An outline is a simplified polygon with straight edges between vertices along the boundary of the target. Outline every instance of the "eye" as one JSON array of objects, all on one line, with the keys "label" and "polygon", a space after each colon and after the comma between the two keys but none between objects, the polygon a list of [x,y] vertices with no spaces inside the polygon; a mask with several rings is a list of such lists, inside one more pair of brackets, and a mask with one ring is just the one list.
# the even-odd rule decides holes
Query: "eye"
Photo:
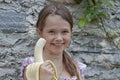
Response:
[{"label": "eye", "polygon": [[61,33],[69,33],[69,31],[67,30],[65,30]]},{"label": "eye", "polygon": [[48,33],[53,34],[56,32],[52,30],[51,30],[49,31],[48,32]]}]

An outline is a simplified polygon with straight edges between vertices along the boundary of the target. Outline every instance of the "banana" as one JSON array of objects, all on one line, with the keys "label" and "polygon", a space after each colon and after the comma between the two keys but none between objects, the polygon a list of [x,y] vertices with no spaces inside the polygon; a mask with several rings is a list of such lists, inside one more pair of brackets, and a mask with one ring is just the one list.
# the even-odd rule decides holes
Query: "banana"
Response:
[{"label": "banana", "polygon": [[45,61],[43,61],[43,56],[42,58],[43,54],[42,56],[43,52],[43,49],[45,45],[46,41],[45,39],[41,38],[37,41],[37,42],[35,46],[34,54],[35,60],[35,62],[40,62],[41,64]]},{"label": "banana", "polygon": [[[39,72],[41,64],[44,63],[43,57],[42,53],[43,55],[43,49],[45,45],[46,41],[45,39],[41,38],[37,41],[37,42],[35,46],[34,52],[34,56],[35,62],[27,66],[26,69],[25,73],[27,80],[40,80],[40,72]],[[53,62],[49,60],[47,61],[51,64],[54,71],[54,75],[52,80],[59,80],[59,78],[57,76],[57,71],[55,66]]]}]

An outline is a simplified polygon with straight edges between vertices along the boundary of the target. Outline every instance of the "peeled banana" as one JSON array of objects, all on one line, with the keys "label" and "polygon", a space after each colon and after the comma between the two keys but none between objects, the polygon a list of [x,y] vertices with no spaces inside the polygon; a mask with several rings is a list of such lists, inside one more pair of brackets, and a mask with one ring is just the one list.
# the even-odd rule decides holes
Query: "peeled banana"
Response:
[{"label": "peeled banana", "polygon": [[[35,46],[34,55],[35,62],[31,64],[26,67],[26,72],[25,73],[27,80],[40,80],[40,71],[39,70],[41,65],[44,61],[43,58],[43,54],[42,56],[43,52],[43,49],[45,45],[46,41],[45,39],[41,38],[37,41],[37,42]],[[59,80],[59,78],[57,76],[57,71],[55,66],[52,61],[48,60],[49,63],[51,64],[54,71],[54,75],[52,80]]]}]

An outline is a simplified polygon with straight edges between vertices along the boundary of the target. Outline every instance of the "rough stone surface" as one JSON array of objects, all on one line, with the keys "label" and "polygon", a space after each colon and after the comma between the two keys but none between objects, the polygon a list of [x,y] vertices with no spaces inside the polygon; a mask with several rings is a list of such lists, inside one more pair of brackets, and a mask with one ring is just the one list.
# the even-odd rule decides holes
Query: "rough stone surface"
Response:
[{"label": "rough stone surface", "polygon": [[[34,25],[35,25],[37,18],[38,14],[40,11],[44,6],[50,0],[0,0],[0,80],[19,80],[21,77],[20,71],[22,62],[25,57],[33,55],[34,46],[37,39]],[[85,74],[85,80],[120,80],[120,50],[119,50],[112,44],[110,42],[106,37],[105,34],[97,25],[93,24],[88,24],[86,25],[84,30],[78,29],[77,25],[75,24],[74,26],[72,40],[70,47],[67,49],[70,53],[73,58],[86,64],[87,66]],[[115,30],[116,30],[120,37],[120,1],[118,0],[114,0],[115,4],[117,8],[110,10],[111,18],[108,22],[106,19],[106,29],[107,27],[109,32],[109,26]],[[66,5],[70,10],[72,12],[74,19],[75,22],[84,15],[82,13],[84,9],[85,8],[81,7],[83,5],[73,5],[69,4],[67,5]],[[115,39],[116,43],[120,40],[119,38]]]},{"label": "rough stone surface", "polygon": [[17,13],[14,11],[5,11],[1,10],[0,13],[0,30],[5,33],[6,33],[10,32],[8,33],[15,32],[26,32],[27,31],[27,27],[25,26],[23,20],[24,22],[26,14],[24,13]]}]

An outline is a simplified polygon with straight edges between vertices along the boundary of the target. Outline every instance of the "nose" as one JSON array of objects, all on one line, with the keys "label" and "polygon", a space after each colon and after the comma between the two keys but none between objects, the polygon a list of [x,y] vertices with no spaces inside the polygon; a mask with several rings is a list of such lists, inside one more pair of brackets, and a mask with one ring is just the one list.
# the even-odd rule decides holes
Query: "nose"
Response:
[{"label": "nose", "polygon": [[59,34],[57,34],[56,37],[56,41],[62,41],[63,39],[63,35]]}]

